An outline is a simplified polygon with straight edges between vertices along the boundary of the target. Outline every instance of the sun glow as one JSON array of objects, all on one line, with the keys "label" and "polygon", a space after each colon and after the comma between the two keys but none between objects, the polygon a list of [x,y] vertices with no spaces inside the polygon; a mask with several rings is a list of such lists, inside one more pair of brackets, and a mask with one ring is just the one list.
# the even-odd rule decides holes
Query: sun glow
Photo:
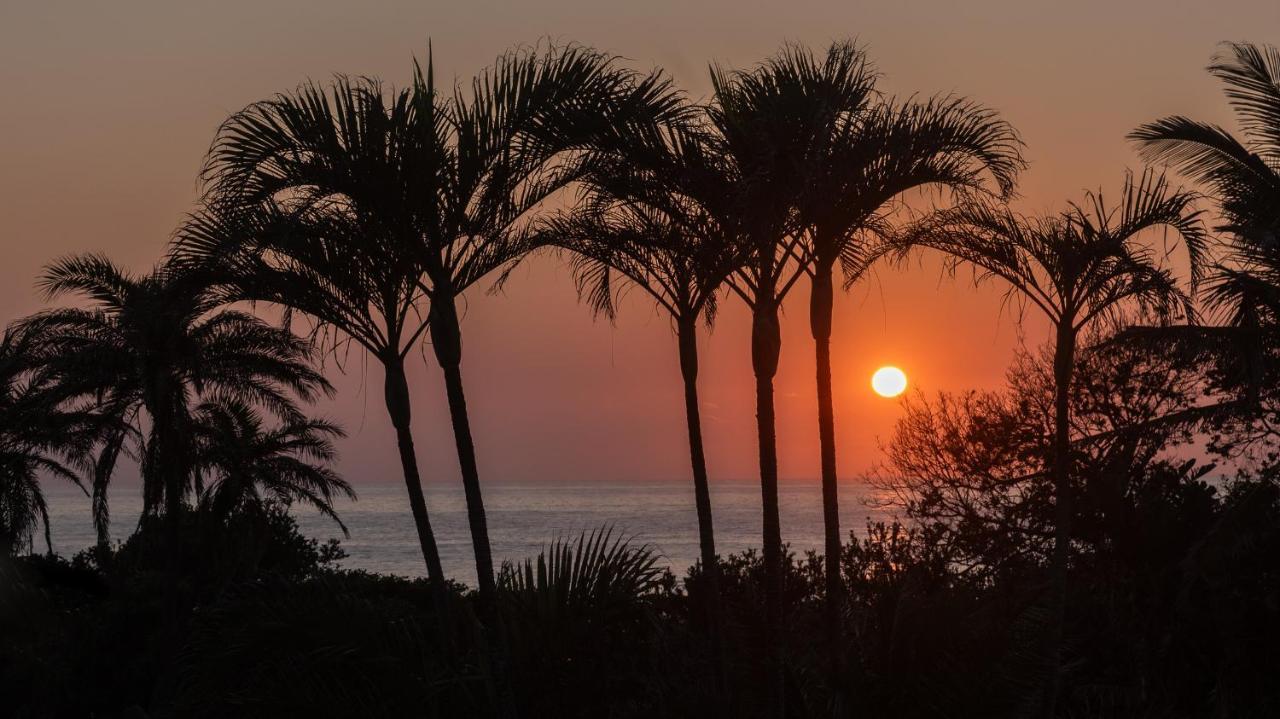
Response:
[{"label": "sun glow", "polygon": [[891,398],[900,395],[907,387],[907,377],[901,369],[893,366],[885,366],[880,368],[872,375],[871,384],[874,391],[882,397]]}]

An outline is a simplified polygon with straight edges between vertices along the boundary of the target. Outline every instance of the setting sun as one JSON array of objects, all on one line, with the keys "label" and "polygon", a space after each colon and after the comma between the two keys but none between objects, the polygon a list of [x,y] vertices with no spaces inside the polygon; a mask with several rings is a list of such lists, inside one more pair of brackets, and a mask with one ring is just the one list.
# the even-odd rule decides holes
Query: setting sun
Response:
[{"label": "setting sun", "polygon": [[871,385],[874,391],[882,397],[891,398],[899,395],[907,388],[907,377],[901,369],[893,366],[880,367],[872,376]]}]

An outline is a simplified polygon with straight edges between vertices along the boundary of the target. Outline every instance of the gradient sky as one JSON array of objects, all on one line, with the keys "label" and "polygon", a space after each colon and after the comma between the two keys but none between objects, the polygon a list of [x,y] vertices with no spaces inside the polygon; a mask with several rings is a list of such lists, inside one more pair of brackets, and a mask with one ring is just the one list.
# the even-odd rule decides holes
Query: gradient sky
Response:
[{"label": "gradient sky", "polygon": [[[1223,123],[1230,120],[1217,86],[1203,70],[1219,40],[1280,43],[1280,2],[1054,2],[971,0],[967,2],[599,2],[337,2],[327,0],[112,3],[4,0],[0,10],[0,316],[8,320],[41,307],[32,281],[44,263],[61,254],[100,250],[138,271],[150,267],[197,194],[196,173],[216,127],[230,113],[255,100],[337,72],[378,76],[395,85],[408,82],[411,57],[433,40],[438,77],[466,79],[505,49],[544,38],[580,42],[619,54],[638,68],[665,67],[694,98],[708,92],[707,63],[747,67],[792,40],[820,49],[833,38],[859,38],[886,76],[880,87],[894,94],[958,92],[997,109],[1018,128],[1029,147],[1019,206],[1028,211],[1053,210],[1086,188],[1118,187],[1124,169],[1139,164],[1123,135],[1141,122],[1176,112]],[[502,296],[472,295],[464,321],[464,370],[483,480],[685,478],[688,472],[679,375],[670,327],[637,292],[615,326],[596,321],[578,304],[569,277],[555,262],[541,258],[520,268]],[[942,278],[935,260],[905,271],[884,270],[837,301],[833,354],[841,474],[851,478],[877,462],[900,407],[871,393],[868,377],[881,364],[898,364],[924,392],[997,387],[1019,339],[1015,321],[1001,310],[1001,288]],[[703,346],[702,393],[711,477],[748,479],[757,473],[747,316],[731,299]],[[787,304],[782,363],[776,382],[781,475],[787,478],[817,475],[816,407],[805,290]],[[344,377],[334,372],[340,396],[319,409],[348,426],[341,468],[352,481],[400,480],[394,442],[381,402],[381,372],[352,354]],[[456,481],[458,474],[439,369],[424,359],[410,371],[420,461],[426,481]],[[1043,328],[1031,322],[1025,340],[1042,342]]]}]

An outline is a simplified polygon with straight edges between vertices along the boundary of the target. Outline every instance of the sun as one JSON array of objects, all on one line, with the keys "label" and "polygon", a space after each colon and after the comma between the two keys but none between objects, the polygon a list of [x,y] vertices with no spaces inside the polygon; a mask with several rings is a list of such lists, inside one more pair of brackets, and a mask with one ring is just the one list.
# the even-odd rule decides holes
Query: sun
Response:
[{"label": "sun", "polygon": [[882,397],[891,398],[900,395],[907,387],[907,377],[902,370],[894,366],[884,366],[875,371],[871,379],[871,385],[874,391]]}]

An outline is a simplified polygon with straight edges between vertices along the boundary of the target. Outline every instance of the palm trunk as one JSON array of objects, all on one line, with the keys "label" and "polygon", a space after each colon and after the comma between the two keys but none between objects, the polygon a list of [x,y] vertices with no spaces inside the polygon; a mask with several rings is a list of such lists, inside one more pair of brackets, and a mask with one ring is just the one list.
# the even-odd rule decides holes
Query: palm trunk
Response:
[{"label": "palm trunk", "polygon": [[384,387],[385,401],[389,416],[395,429],[404,478],[421,550],[437,605],[437,610],[444,609],[444,576],[437,547],[426,506],[417,464],[412,435],[410,430],[411,416],[409,393],[402,360],[398,356],[384,361],[385,376]]},{"label": "palm trunk", "polygon": [[700,543],[701,559],[707,598],[705,608],[712,641],[719,691],[724,692],[726,680],[723,651],[722,619],[718,560],[716,554],[712,513],[701,426],[697,386],[698,364],[696,322],[695,318],[681,318],[678,324],[678,336],[680,363],[684,387],[685,405]]},{"label": "palm trunk", "polygon": [[109,434],[94,465],[92,493],[92,514],[97,537],[96,551],[99,564],[105,567],[110,555],[109,511],[107,489],[125,438],[124,429]]},{"label": "palm trunk", "polygon": [[765,566],[765,637],[769,677],[767,695],[769,716],[783,716],[783,681],[780,645],[782,614],[782,548],[778,496],[778,480],[773,383],[778,364],[781,343],[777,307],[771,304],[755,308],[753,315],[752,340],[752,359],[756,382],[757,424],[763,515],[763,558]]},{"label": "palm trunk", "polygon": [[1055,387],[1054,449],[1052,474],[1054,483],[1056,519],[1050,576],[1051,598],[1050,653],[1052,677],[1047,697],[1046,717],[1052,718],[1055,714],[1062,684],[1062,659],[1067,597],[1067,588],[1071,527],[1073,516],[1070,470],[1070,387],[1074,368],[1075,334],[1069,318],[1058,327],[1053,368]]},{"label": "palm trunk", "polygon": [[447,396],[466,500],[475,561],[479,598],[479,615],[494,629],[497,646],[492,659],[492,669],[496,684],[496,699],[499,717],[517,717],[510,663],[510,652],[503,624],[498,615],[497,592],[486,516],[460,369],[461,351],[460,327],[453,298],[442,296],[433,298],[429,319],[433,349],[443,371]]},{"label": "palm trunk", "polygon": [[182,431],[182,420],[171,383],[166,379],[160,379],[154,387],[152,401],[148,409],[152,421],[151,472],[160,475],[144,482],[144,486],[149,483],[155,492],[160,493],[164,516],[163,523],[167,546],[164,551],[170,571],[181,570],[182,561],[181,528],[180,524],[186,477],[182,469],[187,463],[180,456],[180,452],[189,451],[189,447],[180,447],[179,435]]},{"label": "palm trunk", "polygon": [[482,614],[490,614],[496,608],[496,586],[486,518],[460,368],[461,350],[460,328],[453,297],[433,298],[430,314],[431,339],[436,356],[443,370],[449,407],[468,511]]},{"label": "palm trunk", "polygon": [[843,601],[843,585],[840,566],[841,542],[838,497],[833,399],[831,369],[830,340],[832,328],[833,296],[832,267],[820,266],[813,278],[810,313],[811,332],[815,341],[817,397],[825,545],[825,618],[829,654],[828,658],[833,686],[837,686],[842,672],[842,631],[841,612]]}]

